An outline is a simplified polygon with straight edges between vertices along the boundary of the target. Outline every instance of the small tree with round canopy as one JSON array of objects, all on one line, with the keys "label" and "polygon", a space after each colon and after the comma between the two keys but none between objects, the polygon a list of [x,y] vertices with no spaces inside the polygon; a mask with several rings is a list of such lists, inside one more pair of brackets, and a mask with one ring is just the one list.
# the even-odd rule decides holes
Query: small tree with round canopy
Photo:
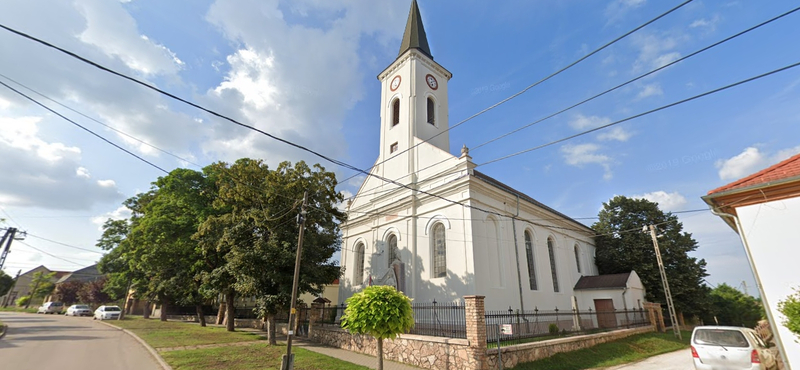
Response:
[{"label": "small tree with round canopy", "polygon": [[342,327],[353,333],[371,335],[377,340],[378,370],[383,370],[383,339],[394,339],[399,334],[404,333],[414,327],[414,318],[410,299],[401,292],[390,286],[371,286],[366,288],[361,292],[355,294],[346,301],[347,307],[342,318]]}]

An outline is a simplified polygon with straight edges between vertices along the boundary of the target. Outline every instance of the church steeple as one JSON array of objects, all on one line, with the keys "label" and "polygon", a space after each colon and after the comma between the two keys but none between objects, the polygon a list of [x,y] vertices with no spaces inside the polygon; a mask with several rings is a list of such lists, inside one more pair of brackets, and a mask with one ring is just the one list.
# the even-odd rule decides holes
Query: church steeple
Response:
[{"label": "church steeple", "polygon": [[416,0],[412,0],[411,8],[409,14],[398,57],[405,53],[409,49],[415,48],[417,49],[430,58],[433,59],[431,54],[426,35],[420,14],[419,8]]}]

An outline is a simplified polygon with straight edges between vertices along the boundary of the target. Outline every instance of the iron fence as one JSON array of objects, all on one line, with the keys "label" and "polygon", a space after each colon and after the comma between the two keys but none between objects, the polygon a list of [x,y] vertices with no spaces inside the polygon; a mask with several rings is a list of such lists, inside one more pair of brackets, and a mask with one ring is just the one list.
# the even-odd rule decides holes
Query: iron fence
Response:
[{"label": "iron fence", "polygon": [[[430,303],[412,303],[415,325],[407,334],[411,334],[435,336],[454,338],[466,338],[466,324],[465,307],[464,302],[451,302],[443,303],[434,301]],[[319,310],[315,325],[340,327],[341,319],[346,308],[344,304],[336,306],[330,306],[314,308],[308,308],[303,310]]]},{"label": "iron fence", "polygon": [[[630,328],[650,325],[648,315],[643,309],[631,310],[595,311],[590,309],[585,311],[573,310],[563,310],[541,311],[537,309],[523,312],[509,308],[503,311],[487,311],[485,315],[487,330],[487,344],[496,346],[499,340],[500,346],[517,344],[534,341],[581,334],[587,334],[624,328]],[[501,333],[503,324],[512,331],[510,335]]]}]

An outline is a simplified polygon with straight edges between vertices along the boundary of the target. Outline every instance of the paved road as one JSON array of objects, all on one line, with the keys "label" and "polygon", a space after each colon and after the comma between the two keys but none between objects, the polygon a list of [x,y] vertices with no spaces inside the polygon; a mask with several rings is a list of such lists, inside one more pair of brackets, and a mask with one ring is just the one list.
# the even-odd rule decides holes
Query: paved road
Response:
[{"label": "paved road", "polygon": [[678,351],[652,357],[643,361],[631,364],[623,365],[608,368],[605,370],[694,370],[691,355],[690,349],[688,349]]},{"label": "paved road", "polygon": [[160,370],[161,368],[142,345],[120,330],[111,328],[86,317],[67,317],[59,315],[41,315],[0,312],[0,318],[9,328],[6,336],[0,340],[0,369],[31,370],[51,369],[70,370],[102,369],[107,370]]}]

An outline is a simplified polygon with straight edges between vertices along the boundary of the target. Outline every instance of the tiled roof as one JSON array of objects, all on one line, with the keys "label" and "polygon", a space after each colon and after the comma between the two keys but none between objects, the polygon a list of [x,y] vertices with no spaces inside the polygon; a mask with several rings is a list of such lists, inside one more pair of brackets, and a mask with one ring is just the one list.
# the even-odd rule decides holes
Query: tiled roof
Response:
[{"label": "tiled roof", "polygon": [[781,162],[756,173],[715,189],[708,192],[708,195],[733,190],[747,188],[772,182],[789,179],[796,177],[800,178],[800,153],[794,156]]},{"label": "tiled roof", "polygon": [[628,273],[624,273],[593,276],[582,276],[575,285],[574,290],[602,289],[613,288],[626,288],[628,280],[631,273],[629,271]]}]

